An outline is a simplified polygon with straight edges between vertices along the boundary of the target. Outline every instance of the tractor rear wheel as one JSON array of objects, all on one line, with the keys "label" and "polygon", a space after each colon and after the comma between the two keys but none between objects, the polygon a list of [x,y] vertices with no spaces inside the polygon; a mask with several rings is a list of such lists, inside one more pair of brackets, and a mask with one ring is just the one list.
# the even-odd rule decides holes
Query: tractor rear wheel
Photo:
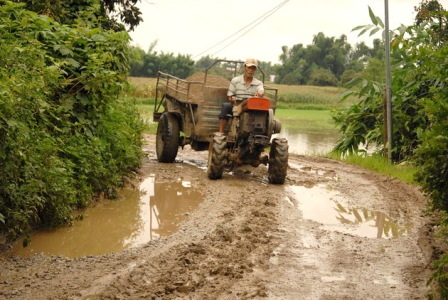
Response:
[{"label": "tractor rear wheel", "polygon": [[227,152],[226,146],[227,144],[225,135],[221,135],[215,134],[209,148],[208,165],[207,170],[207,174],[210,179],[221,179],[227,160],[226,156]]},{"label": "tractor rear wheel", "polygon": [[156,148],[157,158],[159,162],[168,163],[173,163],[177,155],[179,146],[179,137],[180,133],[179,128],[179,124],[176,117],[173,113],[164,112],[161,116],[158,123],[156,141]]},{"label": "tractor rear wheel", "polygon": [[277,184],[284,184],[287,173],[288,161],[288,143],[286,139],[282,138],[274,138],[271,145],[268,169],[268,179],[270,183]]}]

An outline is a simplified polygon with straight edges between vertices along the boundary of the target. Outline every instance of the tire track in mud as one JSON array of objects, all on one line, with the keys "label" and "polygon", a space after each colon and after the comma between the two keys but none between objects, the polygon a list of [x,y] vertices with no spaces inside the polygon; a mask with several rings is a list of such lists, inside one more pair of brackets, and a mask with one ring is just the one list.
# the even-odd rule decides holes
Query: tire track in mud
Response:
[{"label": "tire track in mud", "polygon": [[[206,206],[211,206],[201,208],[201,216],[191,216],[190,223],[196,223],[196,228],[190,224],[185,224],[183,234],[188,236],[191,229],[197,232],[206,232],[203,237],[194,241],[187,240],[174,246],[160,255],[152,258],[132,270],[128,275],[121,278],[100,293],[101,298],[112,299],[129,297],[161,299],[192,298],[197,299],[240,298],[262,297],[267,295],[264,279],[260,276],[269,266],[269,258],[277,243],[270,232],[277,229],[276,216],[279,201],[277,192],[281,187],[272,188],[258,179],[246,181],[243,185],[240,178],[234,178],[228,176],[223,180],[209,182],[205,202],[210,201]],[[215,216],[203,214],[210,208],[219,213]],[[240,282],[245,282],[244,287],[238,287]],[[222,192],[226,190],[232,191],[228,195]],[[267,191],[260,196],[259,190]],[[208,229],[200,229],[203,225]]]},{"label": "tire track in mud", "polygon": [[[267,276],[269,283],[268,287],[270,299],[293,299],[293,295],[300,295],[304,299],[423,299],[427,290],[426,281],[431,270],[427,268],[428,258],[419,247],[420,228],[427,220],[421,216],[426,199],[416,188],[406,184],[365,170],[322,158],[299,157],[292,162],[299,166],[290,179],[305,181],[310,186],[312,182],[322,183],[325,177],[320,175],[334,173],[333,179],[327,179],[326,186],[331,190],[336,190],[359,207],[369,207],[385,211],[396,217],[399,210],[413,220],[414,226],[407,236],[391,239],[362,237],[329,229],[318,222],[304,219],[299,209],[300,198],[290,194],[290,207],[282,206],[279,216],[281,232],[279,239],[282,241],[275,250]],[[317,174],[321,179],[311,179]]]},{"label": "tire track in mud", "polygon": [[[431,233],[421,231],[427,221],[421,214],[425,199],[416,188],[340,162],[314,157],[291,155],[286,185],[272,185],[267,183],[267,169],[263,166],[236,169],[232,174],[225,174],[222,180],[208,180],[203,166],[207,160],[207,152],[179,151],[179,161],[173,164],[161,164],[156,161],[152,143],[139,174],[142,178],[148,174],[156,174],[157,180],[165,181],[181,178],[191,182],[191,187],[201,193],[205,200],[190,214],[173,235],[149,242],[144,246],[108,255],[71,259],[40,256],[26,259],[17,258],[0,262],[0,298],[17,299],[276,299],[353,299],[424,299],[431,255],[418,248],[424,239],[430,249],[432,244]],[[412,217],[414,226],[408,236],[396,239],[380,239],[364,238],[323,228],[321,224],[304,218],[299,208],[299,200],[287,188],[294,185],[311,188],[318,184],[328,185],[358,205],[385,211],[393,215],[397,210]]]}]

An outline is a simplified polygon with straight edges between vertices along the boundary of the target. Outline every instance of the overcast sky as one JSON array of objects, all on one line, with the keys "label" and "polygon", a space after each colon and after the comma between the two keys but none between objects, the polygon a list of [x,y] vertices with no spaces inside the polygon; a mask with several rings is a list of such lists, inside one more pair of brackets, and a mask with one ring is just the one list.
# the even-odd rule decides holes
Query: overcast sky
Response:
[{"label": "overcast sky", "polygon": [[[146,51],[153,42],[158,41],[154,51],[168,53],[190,55],[192,59],[196,60],[205,55],[210,55],[215,58],[241,60],[252,57],[275,64],[282,52],[282,46],[292,47],[297,44],[310,45],[316,33],[322,32],[328,37],[338,38],[344,33],[348,38],[348,42],[353,45],[361,41],[366,41],[368,46],[372,46],[371,39],[381,37],[379,33],[369,38],[368,35],[358,37],[359,32],[352,32],[353,28],[359,25],[371,24],[368,12],[368,6],[384,21],[386,0],[246,0],[141,0],[139,5],[144,21],[131,33],[132,43]],[[421,0],[389,0],[389,28],[395,30],[400,24],[411,25],[415,17],[414,6],[418,6]],[[447,6],[448,0],[441,0],[442,5]]]}]

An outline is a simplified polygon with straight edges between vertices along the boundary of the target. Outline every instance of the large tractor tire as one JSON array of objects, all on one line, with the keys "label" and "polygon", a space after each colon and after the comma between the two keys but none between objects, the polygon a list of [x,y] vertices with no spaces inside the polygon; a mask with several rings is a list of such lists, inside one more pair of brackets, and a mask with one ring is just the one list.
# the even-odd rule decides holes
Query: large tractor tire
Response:
[{"label": "large tractor tire", "polygon": [[159,162],[168,163],[173,163],[177,155],[179,146],[179,134],[180,136],[179,124],[176,117],[173,113],[165,112],[161,115],[158,123],[156,141],[156,148],[157,158]]},{"label": "large tractor tire", "polygon": [[227,157],[226,159],[227,151],[226,146],[227,144],[225,135],[221,135],[215,134],[212,141],[210,145],[209,152],[208,161],[207,174],[210,179],[221,179],[225,166],[227,162]]},{"label": "large tractor tire", "polygon": [[287,173],[288,161],[288,143],[286,139],[282,138],[274,138],[271,145],[268,169],[268,179],[270,183],[277,184],[284,184]]}]

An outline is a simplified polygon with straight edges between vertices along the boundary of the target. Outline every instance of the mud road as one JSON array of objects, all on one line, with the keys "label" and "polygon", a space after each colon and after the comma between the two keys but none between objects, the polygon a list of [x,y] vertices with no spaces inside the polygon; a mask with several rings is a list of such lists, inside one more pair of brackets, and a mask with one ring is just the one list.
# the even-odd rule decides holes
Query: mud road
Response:
[{"label": "mud road", "polygon": [[[415,187],[344,163],[317,157],[290,155],[288,173],[285,186],[267,184],[267,170],[264,166],[240,168],[216,181],[207,180],[205,171],[207,152],[195,152],[189,149],[179,150],[178,160],[173,164],[158,164],[155,158],[153,139],[148,139],[145,149],[148,154],[138,175],[143,179],[147,173],[154,173],[158,181],[180,178],[191,181],[192,187],[203,195],[204,200],[196,210],[189,214],[176,233],[150,242],[144,246],[102,256],[90,256],[73,259],[38,255],[28,258],[0,258],[0,298],[5,299],[423,299],[428,289],[426,283],[431,271],[431,261],[434,251],[430,221],[422,214],[427,199]],[[340,223],[333,224],[306,217],[304,207],[311,208],[319,203],[319,193],[308,195],[316,187],[337,197],[333,210]],[[379,228],[377,237],[364,237],[351,227],[361,225],[370,217]]]}]

